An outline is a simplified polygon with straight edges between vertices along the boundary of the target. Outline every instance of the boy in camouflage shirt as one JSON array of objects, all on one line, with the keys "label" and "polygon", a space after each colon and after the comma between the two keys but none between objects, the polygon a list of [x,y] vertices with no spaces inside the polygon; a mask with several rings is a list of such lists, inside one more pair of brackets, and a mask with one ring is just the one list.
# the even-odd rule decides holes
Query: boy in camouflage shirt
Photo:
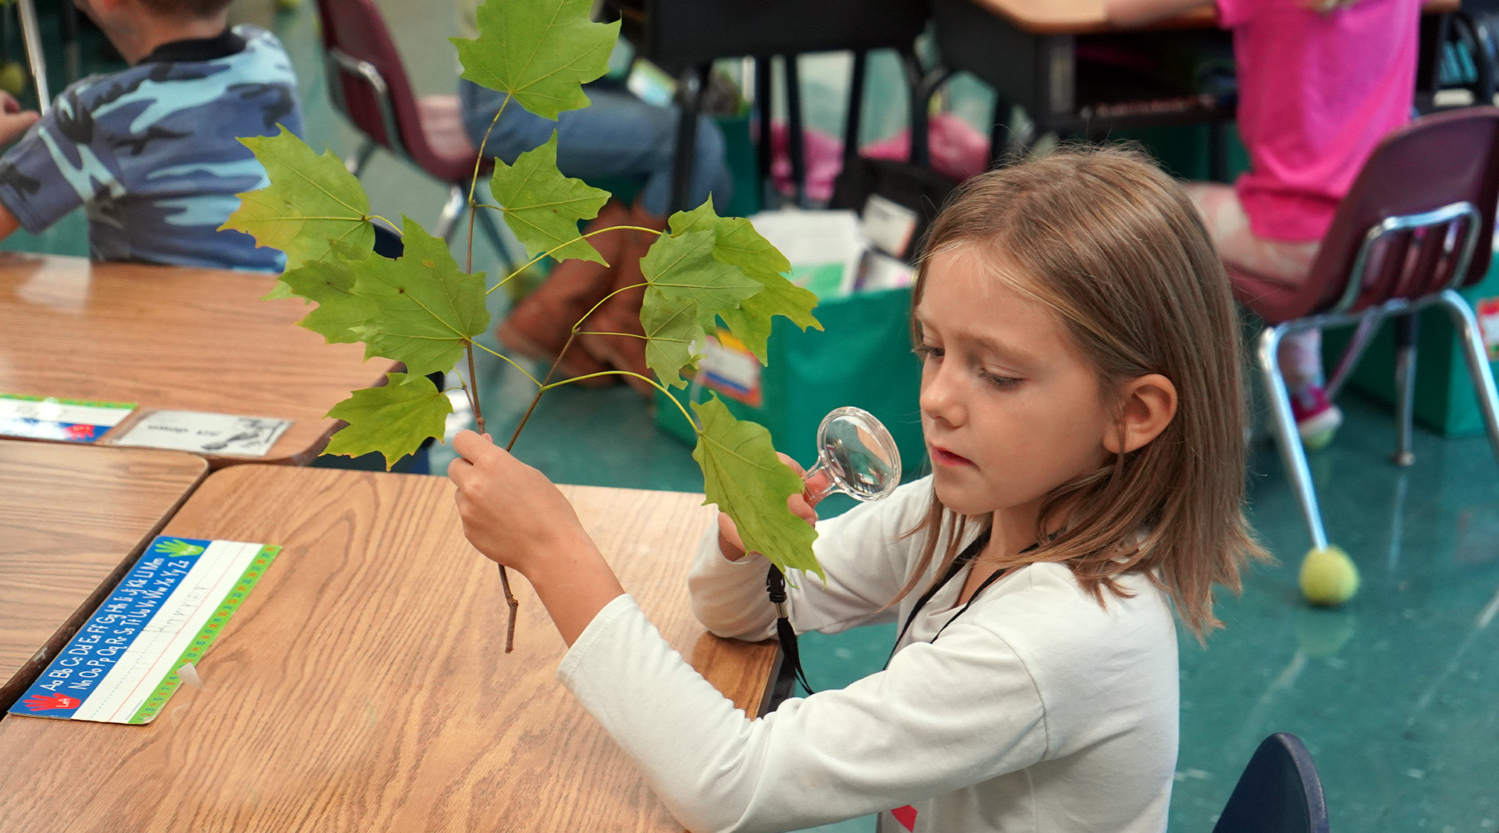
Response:
[{"label": "boy in camouflage shirt", "polygon": [[21,137],[0,159],[0,239],[21,227],[36,234],[81,204],[88,213],[91,258],[279,272],[285,259],[274,249],[256,248],[252,236],[219,228],[239,204],[236,194],[266,186],[266,172],[237,138],[277,134],[279,124],[300,134],[301,116],[291,63],[276,36],[252,26],[227,27],[227,0],[74,0],[104,32],[130,66],[117,73],[87,77],[65,89],[45,116],[15,113],[0,116],[0,144]]}]

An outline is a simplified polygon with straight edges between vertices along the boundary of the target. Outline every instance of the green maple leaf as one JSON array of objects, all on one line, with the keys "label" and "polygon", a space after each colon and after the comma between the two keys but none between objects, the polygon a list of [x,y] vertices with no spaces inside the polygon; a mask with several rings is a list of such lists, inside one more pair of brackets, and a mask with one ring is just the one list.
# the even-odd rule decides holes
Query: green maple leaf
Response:
[{"label": "green maple leaf", "polygon": [[601,76],[608,70],[609,56],[618,37],[620,23],[598,24],[590,20],[594,0],[490,0],[477,8],[478,39],[452,38],[463,67],[463,78],[495,91],[511,94],[517,103],[532,113],[554,121],[561,112],[588,106],[589,100],[580,86]]},{"label": "green maple leaf", "polygon": [[[381,356],[405,363],[407,372],[415,376],[450,370],[455,365],[473,338],[484,332],[490,319],[485,303],[485,282],[483,273],[462,273],[452,256],[446,242],[429,234],[408,216],[403,219],[403,255],[397,259],[371,257],[353,265],[358,274],[348,298],[334,298],[331,291],[318,310],[347,303],[371,310],[365,326],[359,332],[366,345],[366,356]],[[352,320],[359,310],[336,314],[336,321]]]},{"label": "green maple leaf", "polygon": [[553,131],[547,142],[520,155],[513,166],[496,160],[490,188],[502,210],[506,223],[533,257],[570,241],[575,241],[552,254],[557,261],[573,258],[607,264],[590,242],[579,239],[578,223],[595,217],[611,195],[606,191],[591,187],[581,180],[566,177],[557,169],[556,154],[557,133]]},{"label": "green maple leaf", "polygon": [[787,280],[784,276],[790,269],[790,262],[744,218],[719,218],[711,207],[711,201],[706,201],[698,208],[672,215],[670,225],[673,235],[709,230],[715,234],[713,254],[715,259],[737,268],[762,286],[760,291],[746,298],[735,308],[719,310],[719,315],[732,334],[745,344],[764,365],[767,361],[767,351],[773,316],[782,314],[805,331],[809,326],[821,330],[823,325],[811,314],[818,301],[816,294]]},{"label": "green maple leaf", "polygon": [[663,383],[673,387],[685,387],[686,382],[679,377],[684,370],[690,375],[696,371],[696,363],[704,346],[705,334],[698,321],[697,306],[688,299],[678,298],[654,299],[649,303],[643,302],[641,314],[642,327],[647,337],[645,356],[647,366],[654,370]]},{"label": "green maple leaf", "polygon": [[387,373],[387,385],[354,391],[349,398],[337,404],[327,413],[328,417],[344,420],[348,424],[333,435],[323,453],[355,457],[378,451],[384,456],[388,470],[399,458],[416,451],[428,437],[442,438],[446,416],[452,412],[450,400],[423,375]]},{"label": "green maple leaf", "polygon": [[[367,251],[373,248],[374,229],[369,212],[369,200],[359,183],[344,167],[344,163],[327,150],[320,156],[283,126],[277,136],[240,138],[265,169],[271,183],[264,188],[239,194],[241,205],[220,228],[246,232],[255,238],[258,247],[273,247],[286,253],[288,271],[326,256],[334,239]],[[281,297],[283,293],[279,286],[269,297]]]},{"label": "green maple leaf", "polygon": [[376,314],[375,305],[355,294],[355,285],[369,255],[341,242],[335,242],[329,256],[310,262],[284,273],[278,285],[286,288],[289,293],[320,304],[298,324],[323,335],[328,343],[350,343],[362,341],[370,318]]},{"label": "green maple leaf", "polygon": [[661,236],[641,261],[641,269],[648,283],[642,302],[641,320],[647,338],[646,363],[664,383],[673,386],[686,386],[679,373],[694,362],[707,337],[716,331],[716,319],[722,311],[737,309],[741,301],[761,290],[761,285],[739,269],[714,258],[715,234],[709,230]]},{"label": "green maple leaf", "polygon": [[786,499],[804,489],[801,478],[778,458],[767,430],[758,424],[736,420],[715,395],[702,403],[692,403],[701,426],[693,456],[704,473],[706,503],[714,503],[733,520],[748,551],[761,553],[783,570],[800,568],[826,578],[811,548],[817,534],[814,528],[789,510]]}]

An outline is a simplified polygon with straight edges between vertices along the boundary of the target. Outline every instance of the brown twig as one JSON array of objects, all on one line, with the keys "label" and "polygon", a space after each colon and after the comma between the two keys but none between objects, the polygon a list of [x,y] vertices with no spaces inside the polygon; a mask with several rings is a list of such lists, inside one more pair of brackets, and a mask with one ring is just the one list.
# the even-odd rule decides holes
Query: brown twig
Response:
[{"label": "brown twig", "polygon": [[[506,452],[512,451],[521,431],[539,402],[545,385],[549,383],[567,349],[572,343],[576,327],[548,371],[521,420],[515,429],[506,446]],[[518,603],[510,591],[506,569],[503,565],[499,565],[499,572],[509,611],[505,652],[510,653],[513,649],[513,642],[517,619]],[[469,359],[472,363],[472,353]]]}]

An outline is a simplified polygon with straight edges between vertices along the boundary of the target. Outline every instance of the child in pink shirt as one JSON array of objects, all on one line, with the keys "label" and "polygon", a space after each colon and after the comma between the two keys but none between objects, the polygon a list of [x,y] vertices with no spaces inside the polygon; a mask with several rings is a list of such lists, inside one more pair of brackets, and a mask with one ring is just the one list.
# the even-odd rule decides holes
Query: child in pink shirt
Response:
[{"label": "child in pink shirt", "polygon": [[[1228,268],[1292,284],[1305,281],[1322,236],[1368,155],[1383,136],[1410,119],[1413,106],[1420,0],[1215,0],[1221,25],[1233,32],[1239,95],[1237,123],[1250,157],[1250,168],[1233,186],[1197,182],[1188,187]],[[1307,330],[1284,339],[1279,358],[1305,446],[1316,449],[1329,442],[1341,421],[1340,411],[1329,403],[1323,391],[1319,331]],[[1110,20],[1121,25],[1138,24],[1208,5],[1200,0],[1105,0]]]}]

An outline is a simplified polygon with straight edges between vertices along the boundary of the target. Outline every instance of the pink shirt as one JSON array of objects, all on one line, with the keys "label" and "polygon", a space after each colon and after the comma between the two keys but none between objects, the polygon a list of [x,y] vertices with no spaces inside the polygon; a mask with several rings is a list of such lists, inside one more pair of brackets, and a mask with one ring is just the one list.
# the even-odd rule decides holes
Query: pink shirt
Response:
[{"label": "pink shirt", "polygon": [[1337,206],[1373,148],[1386,133],[1411,119],[1421,0],[1364,0],[1325,14],[1307,8],[1307,0],[1216,0],[1222,26],[1233,31],[1239,91],[1237,123],[1250,157],[1250,170],[1238,179],[1237,191],[1255,236],[1282,241],[1315,241],[1325,234]]}]

